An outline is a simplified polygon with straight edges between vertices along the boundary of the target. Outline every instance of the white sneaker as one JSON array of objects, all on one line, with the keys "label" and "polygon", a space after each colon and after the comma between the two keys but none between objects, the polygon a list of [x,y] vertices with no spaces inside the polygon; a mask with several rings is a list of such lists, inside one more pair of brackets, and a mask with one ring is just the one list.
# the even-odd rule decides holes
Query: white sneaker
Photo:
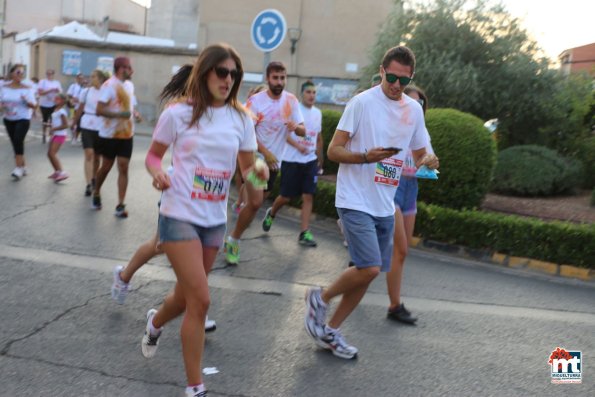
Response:
[{"label": "white sneaker", "polygon": [[113,283],[111,289],[111,295],[114,300],[120,305],[124,304],[125,300],[130,289],[130,284],[122,281],[119,274],[123,271],[123,266],[119,265],[114,267],[113,272]]},{"label": "white sneaker", "polygon": [[28,171],[26,167],[20,167],[22,171],[23,176],[27,176],[28,175]]},{"label": "white sneaker", "polygon": [[195,387],[187,387],[185,393],[186,397],[207,397],[208,395],[207,390],[203,388],[205,387],[200,388],[197,386],[193,386]]},{"label": "white sneaker", "polygon": [[357,358],[358,350],[356,347],[350,345],[346,342],[339,329],[333,330],[332,331],[325,327],[325,334],[321,337],[315,339],[317,344],[324,349],[331,350],[334,355],[341,358],[346,359],[352,359]]},{"label": "white sneaker", "polygon": [[207,315],[205,322],[205,332],[212,332],[216,330],[216,322],[213,320],[209,320],[208,316]]},{"label": "white sneaker", "polygon": [[161,334],[161,328],[156,335],[152,335],[150,331],[153,317],[158,311],[154,309],[150,309],[147,313],[147,324],[145,330],[141,343],[141,347],[142,353],[145,358],[152,358],[155,354],[158,348],[159,338]]},{"label": "white sneaker", "polygon": [[17,167],[12,171],[11,176],[16,180],[20,180],[23,176],[23,170],[21,167]]},{"label": "white sneaker", "polygon": [[322,301],[321,294],[321,288],[308,288],[305,298],[306,304],[306,311],[304,321],[306,332],[315,340],[325,334],[325,324],[327,305]]}]

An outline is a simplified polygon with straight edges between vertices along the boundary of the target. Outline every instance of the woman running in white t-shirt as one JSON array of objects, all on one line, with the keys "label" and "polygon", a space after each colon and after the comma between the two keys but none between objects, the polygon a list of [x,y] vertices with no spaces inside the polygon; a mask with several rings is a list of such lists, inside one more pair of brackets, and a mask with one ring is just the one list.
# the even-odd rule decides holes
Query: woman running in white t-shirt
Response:
[{"label": "woman running in white t-shirt", "polygon": [[[182,348],[187,378],[186,396],[206,397],[206,390],[202,382],[201,361],[204,348],[204,324],[210,301],[207,277],[223,240],[226,226],[229,189],[237,158],[246,181],[268,178],[268,168],[262,167],[258,172],[254,170],[254,157],[257,146],[253,123],[237,98],[243,74],[241,61],[236,51],[228,45],[218,44],[204,48],[194,66],[186,86],[187,97],[163,111],[158,121],[146,159],[146,166],[153,179],[153,187],[163,191],[160,209],[159,232],[161,247],[166,254],[176,274],[177,284],[158,310],[150,309],[147,314],[147,323],[141,346],[143,354],[148,359],[155,354],[162,327],[180,314],[184,314],[181,329]],[[173,170],[170,174],[162,168],[161,160],[171,145]],[[249,183],[247,189],[250,197],[257,193]]]},{"label": "woman running in white t-shirt", "polygon": [[12,171],[11,176],[17,181],[27,174],[24,153],[24,145],[25,137],[29,129],[32,111],[36,106],[36,101],[31,87],[22,83],[25,76],[25,69],[23,64],[16,64],[11,67],[10,72],[11,81],[2,86],[0,97],[1,99],[0,103],[4,114],[3,120],[14,151],[16,168]]}]

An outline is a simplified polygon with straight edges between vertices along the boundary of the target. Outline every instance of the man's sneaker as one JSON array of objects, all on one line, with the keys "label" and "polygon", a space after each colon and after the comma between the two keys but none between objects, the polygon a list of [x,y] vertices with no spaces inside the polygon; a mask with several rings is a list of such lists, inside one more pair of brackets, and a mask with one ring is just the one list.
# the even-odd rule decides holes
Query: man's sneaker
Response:
[{"label": "man's sneaker", "polygon": [[269,231],[272,225],[274,218],[271,214],[272,212],[272,207],[269,207],[266,211],[265,216],[262,222],[262,227],[265,232]]},{"label": "man's sneaker", "polygon": [[239,254],[239,242],[236,240],[232,240],[228,237],[227,241],[224,243],[225,257],[227,263],[231,265],[238,265],[240,257]]},{"label": "man's sneaker", "polygon": [[125,300],[130,289],[130,284],[122,281],[119,274],[123,271],[123,266],[119,265],[114,267],[113,272],[113,283],[111,289],[111,295],[114,300],[120,305],[124,304]]},{"label": "man's sneaker", "polygon": [[17,167],[12,171],[11,175],[14,179],[18,181],[19,180],[23,177],[23,170],[21,167]]},{"label": "man's sneaker", "polygon": [[55,181],[56,177],[60,174],[60,171],[55,171],[47,177],[49,178],[47,179],[54,179]]},{"label": "man's sneaker", "polygon": [[55,182],[59,182],[64,180],[68,178],[69,176],[68,172],[60,171],[56,177],[54,179]]},{"label": "man's sneaker", "polygon": [[299,236],[299,244],[306,246],[312,247],[316,247],[317,245],[316,241],[313,238],[313,236],[310,230],[306,230],[302,232],[301,232]]},{"label": "man's sneaker", "polygon": [[91,207],[96,210],[101,210],[102,208],[101,196],[99,195],[93,195],[92,200],[92,205]]},{"label": "man's sneaker", "polygon": [[216,322],[213,320],[209,320],[208,316],[207,315],[205,322],[205,332],[212,332],[216,330]]},{"label": "man's sneaker", "polygon": [[22,171],[23,176],[27,176],[28,175],[28,171],[26,167],[20,167]]},{"label": "man's sneaker", "polygon": [[325,324],[327,305],[322,301],[321,294],[322,288],[309,288],[306,292],[305,300],[306,302],[306,307],[305,320],[304,318],[306,332],[315,340],[325,334],[324,328]]},{"label": "man's sneaker", "polygon": [[315,338],[318,345],[323,348],[332,351],[333,355],[345,359],[353,359],[357,358],[358,350],[356,347],[350,345],[346,342],[339,329],[334,330],[330,330],[326,327],[324,335],[318,338]]},{"label": "man's sneaker", "polygon": [[87,197],[91,196],[92,192],[92,188],[90,184],[87,184],[85,190],[84,195]]},{"label": "man's sneaker", "polygon": [[418,318],[412,316],[410,312],[405,308],[404,304],[401,303],[396,309],[391,310],[389,309],[387,313],[387,318],[407,324],[414,325]]},{"label": "man's sneaker", "polygon": [[116,207],[114,215],[119,218],[127,218],[128,216],[128,212],[126,211],[125,204],[120,204]]},{"label": "man's sneaker", "polygon": [[197,387],[196,386],[191,388],[186,388],[186,397],[208,397],[208,392],[204,388],[201,390]]},{"label": "man's sneaker", "polygon": [[152,358],[155,354],[158,348],[159,338],[161,334],[161,330],[160,329],[156,335],[152,335],[150,331],[153,317],[158,311],[154,309],[150,309],[147,313],[147,323],[141,344],[141,348],[143,356],[147,358]]}]

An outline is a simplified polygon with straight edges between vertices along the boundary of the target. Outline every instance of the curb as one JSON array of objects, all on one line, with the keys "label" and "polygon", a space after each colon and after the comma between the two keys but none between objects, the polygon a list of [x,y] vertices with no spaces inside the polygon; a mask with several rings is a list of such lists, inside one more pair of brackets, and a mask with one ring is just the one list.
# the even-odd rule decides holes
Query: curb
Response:
[{"label": "curb", "polygon": [[473,249],[467,247],[440,242],[414,237],[411,246],[413,247],[441,252],[460,256],[514,269],[526,269],[537,272],[568,278],[572,278],[590,282],[595,282],[595,271],[591,269],[568,265],[552,263],[528,258],[513,256],[487,250]]}]

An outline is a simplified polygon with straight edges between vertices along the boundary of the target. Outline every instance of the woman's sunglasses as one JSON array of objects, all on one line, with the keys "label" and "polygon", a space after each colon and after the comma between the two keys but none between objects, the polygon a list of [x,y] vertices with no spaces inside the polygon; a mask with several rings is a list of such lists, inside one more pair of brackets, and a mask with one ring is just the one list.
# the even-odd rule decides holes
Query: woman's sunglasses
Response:
[{"label": "woman's sunglasses", "polygon": [[398,80],[401,86],[405,86],[409,84],[410,84],[413,79],[409,77],[405,76],[398,76],[395,74],[385,72],[385,77],[387,81],[391,84],[395,83]]},{"label": "woman's sunglasses", "polygon": [[237,69],[233,69],[231,70],[224,67],[218,66],[214,68],[214,70],[218,78],[223,79],[227,78],[228,75],[231,75],[231,79],[235,81],[238,77],[239,73]]}]

